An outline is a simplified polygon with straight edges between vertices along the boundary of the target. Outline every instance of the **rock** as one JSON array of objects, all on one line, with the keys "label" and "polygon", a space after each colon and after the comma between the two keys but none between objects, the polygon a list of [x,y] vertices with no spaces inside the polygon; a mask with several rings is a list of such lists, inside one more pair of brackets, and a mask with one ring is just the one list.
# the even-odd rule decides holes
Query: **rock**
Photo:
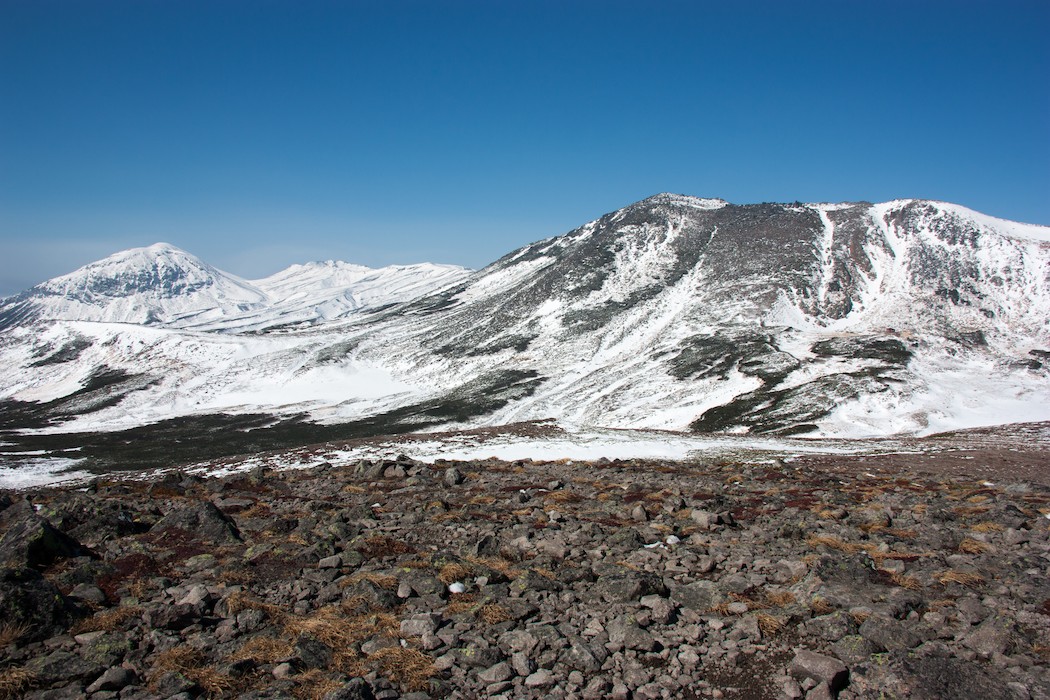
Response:
[{"label": "rock", "polygon": [[27,670],[33,674],[37,683],[43,685],[48,685],[60,682],[66,683],[76,680],[85,680],[91,678],[97,678],[103,671],[103,667],[82,658],[78,655],[62,650],[57,650],[45,656],[33,658],[26,666]]},{"label": "rock", "polygon": [[644,572],[626,571],[626,572],[601,576],[592,587],[592,594],[610,603],[623,603],[637,600],[644,596],[653,595],[667,595],[667,590],[661,578],[655,574]]},{"label": "rock", "polygon": [[832,644],[832,650],[835,655],[844,662],[851,665],[857,663],[865,661],[872,655],[880,651],[880,648],[870,641],[859,635],[846,635],[841,638]]},{"label": "rock", "polygon": [[627,649],[648,652],[655,650],[658,646],[652,635],[640,627],[634,619],[629,617],[620,617],[607,624],[610,642],[621,646]]},{"label": "rock", "polygon": [[293,644],[293,652],[295,656],[296,666],[307,669],[328,667],[332,660],[334,652],[332,648],[312,636],[306,635],[300,635]]},{"label": "rock", "polygon": [[445,485],[451,487],[459,485],[463,483],[465,478],[461,471],[455,467],[448,467],[443,474],[443,481]]},{"label": "rock", "polygon": [[938,700],[942,698],[963,698],[979,700],[1013,700],[1013,696],[1002,681],[988,673],[985,665],[959,658],[931,656],[921,656],[905,651],[895,651],[858,665],[850,677],[850,692],[859,698],[897,697],[918,700]]},{"label": "rock", "polygon": [[110,691],[119,690],[130,684],[133,679],[133,675],[127,670],[119,666],[115,666],[108,669],[97,679],[86,688],[89,694],[101,691]]},{"label": "rock", "polygon": [[179,531],[191,534],[194,538],[213,545],[236,544],[241,540],[237,527],[231,519],[211,502],[202,500],[177,505],[150,529],[152,533],[160,533]]},{"label": "rock", "polygon": [[371,687],[363,678],[352,678],[340,688],[329,692],[324,695],[322,700],[375,700],[375,696]]},{"label": "rock", "polygon": [[499,683],[514,677],[515,673],[511,666],[505,662],[500,662],[483,670],[478,673],[478,679],[487,684]]},{"label": "rock", "polygon": [[671,599],[676,603],[682,606],[698,612],[705,612],[725,600],[725,595],[720,589],[718,585],[711,581],[703,580],[682,586],[675,587],[671,593]]},{"label": "rock", "polygon": [[550,670],[541,668],[526,677],[524,682],[526,687],[531,688],[538,688],[550,686],[556,684],[556,679],[554,675]]},{"label": "rock", "polygon": [[601,663],[590,646],[582,638],[574,637],[569,639],[569,646],[563,651],[559,660],[568,668],[588,673],[592,673],[601,669]]},{"label": "rock", "polygon": [[826,683],[821,683],[807,692],[805,696],[806,700],[834,700],[834,695],[829,687]]},{"label": "rock", "polygon": [[181,630],[200,620],[200,612],[195,606],[187,604],[177,604],[173,605],[158,605],[147,610],[144,616],[146,622],[149,626],[158,629]]},{"label": "rock", "polygon": [[400,623],[400,633],[402,637],[419,637],[428,634],[434,633],[438,628],[439,616],[431,614],[419,614],[403,620]]},{"label": "rock", "polygon": [[845,665],[838,659],[803,649],[799,649],[789,666],[789,673],[796,678],[809,678],[820,683],[826,683],[832,691],[837,691],[843,688],[848,681],[849,673]]},{"label": "rock", "polygon": [[25,628],[24,638],[28,641],[39,641],[66,629],[73,619],[83,614],[71,600],[62,595],[58,589],[35,570],[27,568],[2,568],[0,572],[0,619]]},{"label": "rock", "polygon": [[79,556],[87,553],[79,542],[56,529],[46,520],[35,513],[32,504],[24,499],[20,499],[7,508],[0,512],[0,566],[11,568],[31,568],[40,569],[49,565],[59,559]]},{"label": "rock", "polygon": [[983,622],[964,639],[964,644],[986,658],[998,654],[1006,654],[1011,653],[1016,642],[1018,635],[1011,623],[991,616]]},{"label": "rock", "polygon": [[900,621],[873,614],[859,627],[859,634],[870,641],[882,650],[911,649],[918,645],[921,640]]}]

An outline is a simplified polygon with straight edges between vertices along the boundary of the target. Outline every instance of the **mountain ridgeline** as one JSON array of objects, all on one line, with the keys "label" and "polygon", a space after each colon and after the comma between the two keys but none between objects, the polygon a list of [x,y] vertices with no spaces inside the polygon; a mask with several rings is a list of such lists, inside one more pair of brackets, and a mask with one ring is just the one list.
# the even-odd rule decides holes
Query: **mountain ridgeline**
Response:
[{"label": "mountain ridgeline", "polygon": [[[412,266],[374,271],[340,262],[295,266],[266,280],[242,281],[167,245],[129,251],[29,290],[0,304],[0,397],[47,429],[126,431],[150,422],[217,414],[267,414],[325,427],[326,435],[395,432],[447,426],[482,426],[545,418],[604,427],[819,436],[887,435],[1050,418],[1050,228],[996,220],[955,205],[913,199],[883,203],[733,205],[721,200],[661,194],[613,212],[564,235],[530,244],[473,273],[449,266]],[[76,411],[48,412],[102,375],[124,377],[107,385],[107,398]]]}]

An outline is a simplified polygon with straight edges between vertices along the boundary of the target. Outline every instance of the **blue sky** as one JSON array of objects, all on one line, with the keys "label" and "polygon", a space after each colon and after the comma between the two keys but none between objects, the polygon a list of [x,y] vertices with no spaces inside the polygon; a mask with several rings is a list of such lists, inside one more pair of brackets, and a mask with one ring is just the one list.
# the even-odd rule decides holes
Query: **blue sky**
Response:
[{"label": "blue sky", "polygon": [[593,0],[377,1],[167,0],[0,0],[0,294],[8,294],[124,248],[167,240],[234,274],[257,278],[299,261],[334,258],[376,266],[427,260],[479,267],[527,242],[564,232],[611,210],[664,190],[738,202],[872,200],[917,197],[952,201],[1003,218],[1050,225],[1050,2],[1036,1],[698,2]]}]

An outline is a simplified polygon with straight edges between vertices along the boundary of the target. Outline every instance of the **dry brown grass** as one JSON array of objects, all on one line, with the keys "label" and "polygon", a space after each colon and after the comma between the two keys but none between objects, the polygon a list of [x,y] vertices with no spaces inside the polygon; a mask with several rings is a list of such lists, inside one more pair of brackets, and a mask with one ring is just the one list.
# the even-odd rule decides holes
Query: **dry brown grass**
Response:
[{"label": "dry brown grass", "polygon": [[147,677],[152,687],[164,673],[171,672],[181,673],[199,685],[209,697],[220,697],[234,687],[233,680],[227,675],[220,672],[212,666],[207,665],[207,660],[202,652],[187,645],[180,645],[159,653],[155,657]]},{"label": "dry brown grass", "polygon": [[377,671],[393,682],[411,691],[424,690],[428,685],[430,680],[437,672],[432,658],[415,649],[398,647],[389,647],[377,651],[367,658],[369,665],[376,667]]},{"label": "dry brown grass", "polygon": [[74,624],[70,630],[70,634],[74,635],[96,631],[114,631],[122,628],[125,622],[142,615],[142,608],[138,606],[123,606],[102,611],[97,613],[91,617],[83,619]]},{"label": "dry brown grass", "polygon": [[333,649],[347,649],[369,638],[380,635],[397,636],[401,624],[393,614],[376,612],[348,616],[345,610],[337,606],[326,606],[305,617],[288,617],[283,626],[286,634],[294,636],[302,634],[310,635]]},{"label": "dry brown grass", "polygon": [[0,671],[0,699],[5,700],[18,698],[33,685],[36,679],[33,673],[23,667],[10,667]]},{"label": "dry brown grass", "polygon": [[983,521],[970,526],[970,530],[980,533],[986,533],[1002,531],[1004,528],[1003,524],[991,521]]},{"label": "dry brown grass", "polygon": [[980,575],[973,573],[954,570],[948,570],[939,574],[937,577],[938,582],[944,585],[955,583],[968,587],[975,587],[984,583],[985,579]]},{"label": "dry brown grass", "polygon": [[896,586],[910,590],[920,590],[922,587],[920,581],[914,577],[895,572],[890,575],[891,582]]},{"label": "dry brown grass", "polygon": [[298,700],[322,700],[326,695],[343,687],[343,683],[318,669],[311,669],[296,677],[296,684],[292,691],[293,696]]},{"label": "dry brown grass", "polygon": [[[549,580],[556,580],[556,576],[554,572],[548,569],[544,568],[537,567],[532,569],[532,571],[541,576]],[[626,566],[630,566],[624,562],[617,562],[617,563]]]},{"label": "dry brown grass", "polygon": [[357,543],[356,547],[365,557],[374,558],[396,556],[406,554],[415,553],[415,549],[410,545],[403,541],[384,535],[375,535],[366,538]]},{"label": "dry brown grass", "polygon": [[837,609],[824,599],[819,597],[814,597],[810,602],[809,608],[817,615],[825,615],[833,612]]},{"label": "dry brown grass", "polygon": [[500,573],[510,579],[515,579],[521,575],[521,571],[513,566],[513,562],[500,557],[467,557],[468,561],[479,566],[494,570]]},{"label": "dry brown grass", "polygon": [[989,512],[991,508],[984,506],[960,506],[958,507],[952,508],[952,512],[957,515],[964,517],[983,514]]},{"label": "dry brown grass", "polygon": [[477,596],[474,594],[464,593],[462,594],[455,594],[445,608],[445,615],[451,615],[473,611],[477,603]]},{"label": "dry brown grass", "polygon": [[727,601],[714,605],[707,612],[719,615],[723,617],[738,614],[731,607],[732,603]]},{"label": "dry brown grass", "polygon": [[1050,661],[1050,645],[1037,643],[1032,646],[1031,650],[1033,654],[1045,661]]},{"label": "dry brown grass", "polygon": [[965,554],[977,555],[992,551],[993,548],[989,545],[972,538],[964,538],[958,546],[958,551]]},{"label": "dry brown grass", "polygon": [[463,564],[458,562],[453,562],[443,566],[438,573],[437,577],[445,586],[457,581],[465,581],[471,574],[471,570]]},{"label": "dry brown grass", "polygon": [[584,500],[582,496],[576,492],[565,490],[548,493],[544,500],[548,502],[563,504],[567,504],[578,503]]},{"label": "dry brown grass", "polygon": [[252,609],[262,611],[272,621],[279,624],[287,617],[288,613],[282,608],[278,606],[260,601],[249,593],[241,591],[233,593],[226,598],[226,603],[228,614],[232,615],[245,610]]},{"label": "dry brown grass", "polygon": [[770,637],[781,631],[784,627],[784,623],[780,620],[772,615],[765,613],[758,613],[756,617],[758,625],[763,637]]},{"label": "dry brown grass", "polygon": [[250,639],[243,644],[239,650],[229,656],[231,661],[250,659],[258,663],[273,663],[280,659],[287,658],[295,652],[289,641],[267,636],[258,636]]},{"label": "dry brown grass", "polygon": [[345,493],[356,494],[362,494],[367,493],[367,489],[363,487],[353,484],[347,484],[342,487],[341,491]]},{"label": "dry brown grass", "polygon": [[[131,581],[127,586],[128,594],[132,597],[138,599],[142,599],[147,597],[156,589],[156,585],[148,578],[144,577],[138,577]],[[228,570],[224,570],[223,574],[226,574]]]},{"label": "dry brown grass", "polygon": [[490,505],[496,502],[496,497],[489,495],[476,495],[469,499],[468,503],[472,505]]},{"label": "dry brown grass", "polygon": [[840,509],[822,506],[814,506],[810,508],[812,513],[821,519],[839,519],[844,512]]},{"label": "dry brown grass", "polygon": [[510,613],[504,606],[494,603],[489,603],[484,605],[478,610],[477,617],[482,621],[490,625],[498,624],[513,619]]},{"label": "dry brown grass", "polygon": [[357,572],[339,582],[340,587],[345,588],[362,581],[368,581],[381,588],[389,590],[395,590],[398,586],[398,580],[395,576],[387,574],[381,574],[377,572]]},{"label": "dry brown grass", "polygon": [[861,544],[847,542],[839,538],[831,536],[816,536],[807,538],[806,543],[812,547],[817,547],[821,546],[847,553],[855,553],[865,550]]},{"label": "dry brown grass", "polygon": [[892,528],[885,528],[882,532],[887,535],[901,539],[913,539],[919,534],[915,529],[897,528],[890,527]]},{"label": "dry brown grass", "polygon": [[29,631],[29,627],[23,623],[7,622],[0,626],[0,647],[5,647],[10,644],[17,642],[20,639]]},{"label": "dry brown grass", "polygon": [[868,611],[857,610],[849,612],[849,615],[857,625],[862,625],[872,614]]},{"label": "dry brown grass", "polygon": [[767,591],[764,595],[764,599],[767,604],[772,607],[784,607],[796,603],[796,596],[789,591]]}]

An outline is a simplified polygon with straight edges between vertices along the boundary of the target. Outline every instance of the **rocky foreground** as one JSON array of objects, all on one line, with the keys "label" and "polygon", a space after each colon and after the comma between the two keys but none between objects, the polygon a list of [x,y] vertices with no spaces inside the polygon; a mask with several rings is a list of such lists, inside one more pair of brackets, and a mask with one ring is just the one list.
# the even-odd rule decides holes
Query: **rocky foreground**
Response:
[{"label": "rocky foreground", "polygon": [[86,487],[0,495],[0,697],[58,698],[405,698],[978,698],[982,700],[1050,698],[1050,487],[876,468],[836,470],[787,463],[721,464],[479,462],[423,464],[405,458],[282,472],[264,470],[216,479],[173,473],[158,481],[99,480]]}]

